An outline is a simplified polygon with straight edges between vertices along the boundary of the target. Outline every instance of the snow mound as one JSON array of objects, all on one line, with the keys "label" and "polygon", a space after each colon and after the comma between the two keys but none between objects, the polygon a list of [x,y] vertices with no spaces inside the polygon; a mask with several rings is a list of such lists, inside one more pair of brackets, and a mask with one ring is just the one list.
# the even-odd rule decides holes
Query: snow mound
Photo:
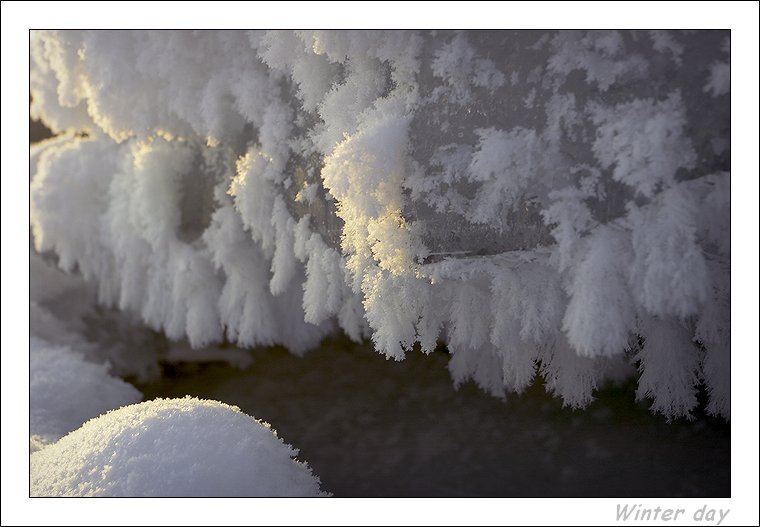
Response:
[{"label": "snow mound", "polygon": [[142,394],[132,386],[108,374],[108,365],[87,362],[82,354],[67,346],[55,345],[33,336],[30,342],[30,448],[35,451],[48,443],[54,442],[67,433],[79,427],[86,421],[119,406],[135,403],[142,399]]},{"label": "snow mound", "polygon": [[31,455],[31,496],[128,496],[132,497],[169,496],[266,496],[313,497],[327,495],[320,491],[320,483],[305,463],[293,459],[298,451],[281,440],[268,424],[256,420],[236,408],[217,401],[202,400],[188,396],[182,399],[158,399],[121,408],[91,420],[53,445]]}]

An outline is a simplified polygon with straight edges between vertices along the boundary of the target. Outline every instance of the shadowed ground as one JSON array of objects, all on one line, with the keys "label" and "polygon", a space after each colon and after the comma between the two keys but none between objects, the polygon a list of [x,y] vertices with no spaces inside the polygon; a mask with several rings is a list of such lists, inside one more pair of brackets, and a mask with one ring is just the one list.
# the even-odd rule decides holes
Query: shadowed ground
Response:
[{"label": "shadowed ground", "polygon": [[730,425],[698,413],[695,420],[667,423],[663,417],[651,414],[644,403],[634,404],[635,382],[598,391],[596,401],[585,411],[566,410],[537,383],[521,396],[508,396],[506,404],[487,395],[470,383],[455,391],[446,368],[448,357],[443,351],[426,356],[415,350],[402,362],[387,361],[371,349],[371,344],[357,345],[342,337],[327,339],[319,349],[299,358],[278,347],[253,351],[254,363],[244,371],[221,363],[165,363],[162,377],[154,383],[135,383],[147,399],[189,395],[221,400],[272,424],[283,439],[301,449],[300,458],[308,461],[326,489],[338,496],[422,497],[427,496],[557,497],[586,496],[609,497],[730,497]]}]

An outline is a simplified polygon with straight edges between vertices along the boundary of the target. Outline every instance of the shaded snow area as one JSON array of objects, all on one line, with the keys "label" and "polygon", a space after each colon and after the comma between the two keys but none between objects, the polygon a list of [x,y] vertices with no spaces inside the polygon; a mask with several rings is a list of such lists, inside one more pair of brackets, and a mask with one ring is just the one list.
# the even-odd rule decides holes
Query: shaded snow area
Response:
[{"label": "shaded snow area", "polygon": [[30,347],[30,450],[37,450],[43,445],[55,441],[70,431],[77,428],[86,421],[112,409],[141,400],[142,396],[135,388],[121,380],[110,376],[105,365],[91,363],[83,360],[82,355],[68,347],[54,346],[45,341],[32,337]]},{"label": "shaded snow area", "polygon": [[114,369],[104,353],[104,343],[95,344],[85,336],[86,314],[93,312],[94,304],[91,288],[76,276],[66,275],[43,260],[35,252],[30,252],[30,314],[29,383],[30,451],[35,452],[82,425],[85,421],[115,408],[142,400],[142,394],[132,386],[112,374]]},{"label": "shaded snow area", "polygon": [[215,401],[206,401],[188,397],[181,399],[159,399],[121,408],[91,420],[53,445],[31,455],[31,496],[280,496],[303,497],[320,495],[319,480],[313,476],[307,466],[292,459],[298,452],[279,439],[266,423],[258,422],[234,407]]},{"label": "shaded snow area", "polygon": [[[30,40],[31,113],[57,135],[30,148],[31,393],[33,470],[43,492],[84,492],[204,494],[213,488],[186,486],[183,470],[205,474],[218,454],[200,440],[269,451],[254,421],[229,408],[187,400],[171,411],[156,403],[107,414],[48,446],[95,415],[142,399],[122,378],[134,383],[146,398],[192,395],[238,405],[248,414],[267,421],[296,446],[335,495],[727,495],[731,404],[730,39],[729,31],[35,31]],[[128,458],[146,455],[141,426],[155,443],[167,480],[132,475]],[[288,493],[296,487],[245,479],[260,458],[244,453],[234,478],[251,493]],[[215,428],[173,459],[174,430]],[[126,440],[92,442],[100,425]],[[296,477],[297,488],[314,496],[319,485]],[[84,473],[101,474],[87,484],[75,478]],[[229,418],[229,444],[219,431]],[[696,467],[686,455],[710,461]]]}]

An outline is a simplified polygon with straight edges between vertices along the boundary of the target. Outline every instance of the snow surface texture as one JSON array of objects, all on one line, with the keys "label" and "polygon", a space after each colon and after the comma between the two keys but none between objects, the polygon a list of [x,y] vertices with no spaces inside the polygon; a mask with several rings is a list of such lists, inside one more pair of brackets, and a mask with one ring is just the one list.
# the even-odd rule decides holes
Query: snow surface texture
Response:
[{"label": "snow surface texture", "polygon": [[52,443],[67,433],[81,426],[85,421],[115,408],[140,401],[143,395],[131,385],[110,375],[106,365],[86,362],[81,353],[73,352],[71,348],[54,345],[32,336],[30,348],[30,450],[37,450],[46,444]]},{"label": "snow surface texture", "polygon": [[219,402],[187,397],[183,399],[158,399],[121,408],[91,420],[57,442],[30,456],[32,496],[93,496],[166,497],[263,496],[314,497],[322,495],[319,481],[305,464],[293,459],[298,451],[283,442],[267,424],[255,420],[235,407]]},{"label": "snow surface texture", "polygon": [[449,368],[456,384],[471,380],[498,397],[525,389],[541,373],[548,389],[572,407],[586,407],[599,383],[641,372],[638,396],[652,398],[652,408],[670,418],[691,415],[701,382],[708,389],[708,411],[730,418],[730,42],[727,32],[509,31],[444,32],[358,31],[85,32],[37,31],[32,40],[32,114],[65,135],[36,151],[31,186],[31,222],[36,250],[56,253],[60,267],[96,285],[99,303],[137,314],[150,327],[200,348],[227,339],[242,346],[281,344],[301,354],[338,326],[355,340],[371,337],[377,351],[399,361],[417,342],[426,354],[444,341],[452,355]]}]

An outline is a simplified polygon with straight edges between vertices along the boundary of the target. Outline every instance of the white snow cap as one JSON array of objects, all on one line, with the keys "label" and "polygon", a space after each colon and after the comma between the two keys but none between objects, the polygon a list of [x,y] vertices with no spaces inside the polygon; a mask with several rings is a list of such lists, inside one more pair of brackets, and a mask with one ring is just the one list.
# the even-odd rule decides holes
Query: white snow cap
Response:
[{"label": "white snow cap", "polygon": [[121,408],[91,420],[53,445],[31,455],[31,496],[118,496],[141,497],[262,496],[312,497],[328,495],[320,490],[320,483],[305,463],[293,459],[298,451],[282,441],[268,425],[245,414],[239,408],[216,401],[187,397],[180,399],[158,399]]}]

